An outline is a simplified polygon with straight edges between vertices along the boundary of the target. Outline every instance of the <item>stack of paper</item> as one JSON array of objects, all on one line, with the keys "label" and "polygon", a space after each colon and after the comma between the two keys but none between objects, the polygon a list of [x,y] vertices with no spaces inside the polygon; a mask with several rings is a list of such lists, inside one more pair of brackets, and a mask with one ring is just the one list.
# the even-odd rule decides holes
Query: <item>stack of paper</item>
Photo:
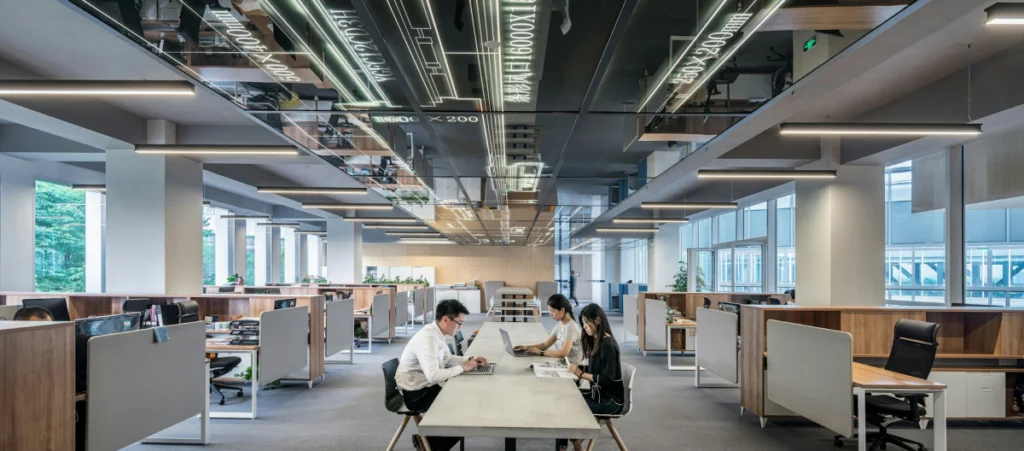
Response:
[{"label": "stack of paper", "polygon": [[533,363],[533,369],[536,377],[547,378],[558,378],[577,379],[576,376],[569,372],[567,364],[562,359],[555,362],[541,363]]}]

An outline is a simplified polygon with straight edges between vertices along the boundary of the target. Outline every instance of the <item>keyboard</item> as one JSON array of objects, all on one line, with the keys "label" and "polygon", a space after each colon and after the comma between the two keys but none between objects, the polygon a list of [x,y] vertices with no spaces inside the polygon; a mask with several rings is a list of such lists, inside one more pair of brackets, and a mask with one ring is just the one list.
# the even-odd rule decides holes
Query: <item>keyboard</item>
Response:
[{"label": "keyboard", "polygon": [[471,375],[493,375],[497,364],[492,363],[488,363],[490,364],[483,366],[479,366],[475,369],[471,371],[468,371],[462,374]]}]

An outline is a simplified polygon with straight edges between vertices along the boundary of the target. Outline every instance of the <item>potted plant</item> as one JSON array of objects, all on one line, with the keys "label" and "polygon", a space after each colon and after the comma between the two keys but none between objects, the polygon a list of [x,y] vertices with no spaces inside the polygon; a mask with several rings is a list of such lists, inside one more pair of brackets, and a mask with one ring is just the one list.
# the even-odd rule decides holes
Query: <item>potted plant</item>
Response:
[{"label": "potted plant", "polygon": [[[671,288],[673,292],[689,292],[688,281],[688,271],[686,262],[680,261],[679,264],[679,269],[674,278],[674,283],[668,288]],[[696,276],[697,287],[704,286],[705,282],[701,273],[698,269]]]}]

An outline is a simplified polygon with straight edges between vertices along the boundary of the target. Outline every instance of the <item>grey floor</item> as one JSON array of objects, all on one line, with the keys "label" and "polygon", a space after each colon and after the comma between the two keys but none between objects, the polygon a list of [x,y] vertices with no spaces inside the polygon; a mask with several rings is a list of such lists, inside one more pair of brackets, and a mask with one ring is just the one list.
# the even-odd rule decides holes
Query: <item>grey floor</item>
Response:
[{"label": "grey floor", "polygon": [[[380,450],[385,448],[400,422],[400,417],[385,411],[381,363],[398,356],[407,340],[400,328],[400,337],[392,344],[374,344],[374,355],[356,355],[356,365],[328,365],[326,380],[309,389],[303,384],[286,385],[281,388],[259,392],[259,420],[211,420],[211,443],[205,450]],[[638,351],[634,339],[622,345],[623,359],[637,367],[633,413],[615,424],[628,447],[634,450],[833,450],[831,433],[807,421],[771,422],[762,430],[756,417],[750,414],[739,416],[739,389],[695,389],[691,372],[670,372],[665,369],[665,355],[643,357]],[[951,424],[948,436],[949,450],[1024,450],[1024,423],[1005,424],[964,422]],[[503,442],[497,439],[469,438],[466,450],[503,450]],[[897,433],[922,441],[931,448],[932,430],[901,429]],[[518,450],[553,450],[553,441],[520,440]],[[190,447],[135,444],[127,449],[138,451],[195,449]],[[190,421],[166,431],[168,435],[187,434],[197,430],[197,421]],[[399,442],[398,450],[413,450],[410,437],[415,428],[411,425]],[[594,448],[600,450],[618,449],[608,435]],[[481,314],[467,320],[464,329],[472,330],[485,320]],[[216,409],[246,410],[249,404],[236,404]],[[613,331],[621,331],[621,317],[612,317]],[[690,359],[677,356],[675,363],[684,365]],[[248,397],[230,400],[230,403],[245,403]],[[548,329],[554,323],[546,316],[543,321]],[[851,441],[845,449],[857,449]]]}]

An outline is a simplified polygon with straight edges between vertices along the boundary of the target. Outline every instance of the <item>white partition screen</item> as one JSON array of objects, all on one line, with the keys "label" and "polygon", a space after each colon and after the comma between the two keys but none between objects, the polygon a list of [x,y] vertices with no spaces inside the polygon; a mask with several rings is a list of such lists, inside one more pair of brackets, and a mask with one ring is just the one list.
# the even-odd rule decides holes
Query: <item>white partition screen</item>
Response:
[{"label": "white partition screen", "polygon": [[852,358],[852,336],[848,333],[769,319],[767,323],[767,363],[766,394],[768,399],[841,435],[849,438],[853,433]]},{"label": "white partition screen", "polygon": [[635,336],[638,336],[638,321],[637,296],[633,295],[623,295],[623,318],[625,330]]},{"label": "white partition screen", "polygon": [[425,289],[419,289],[413,291],[413,319],[423,317],[424,321],[426,319],[425,314],[426,292],[428,291]]},{"label": "white partition screen", "polygon": [[354,299],[346,299],[326,303],[326,307],[325,356],[330,356],[344,350],[352,348],[354,337]]},{"label": "white partition screen", "polygon": [[390,293],[384,293],[373,297],[371,310],[373,326],[371,331],[370,338],[377,337],[383,334],[387,336],[383,337],[388,339],[390,324],[390,319],[391,297]]},{"label": "white partition screen", "polygon": [[697,328],[697,337],[696,358],[702,368],[731,383],[735,384],[739,383],[738,370],[738,350],[737,346],[738,328],[738,316],[734,313],[702,308],[698,308],[696,316]]},{"label": "white partition screen", "polygon": [[666,302],[655,299],[645,299],[645,336],[645,345],[644,349],[648,351],[658,351],[667,349],[665,343],[667,308]]},{"label": "white partition screen", "polygon": [[308,307],[303,306],[263,312],[260,316],[260,352],[258,370],[260,386],[265,385],[299,371],[306,367],[308,362],[308,352],[309,320]]},{"label": "white partition screen", "polygon": [[396,293],[396,324],[401,325],[407,323],[409,320],[409,291],[404,291]]},{"label": "white partition screen", "polygon": [[168,340],[160,343],[154,342],[154,331],[150,329],[91,337],[88,343],[88,408],[87,451],[120,449],[184,421],[204,411],[207,400],[208,376],[205,360],[205,324],[201,322],[167,326]]}]

